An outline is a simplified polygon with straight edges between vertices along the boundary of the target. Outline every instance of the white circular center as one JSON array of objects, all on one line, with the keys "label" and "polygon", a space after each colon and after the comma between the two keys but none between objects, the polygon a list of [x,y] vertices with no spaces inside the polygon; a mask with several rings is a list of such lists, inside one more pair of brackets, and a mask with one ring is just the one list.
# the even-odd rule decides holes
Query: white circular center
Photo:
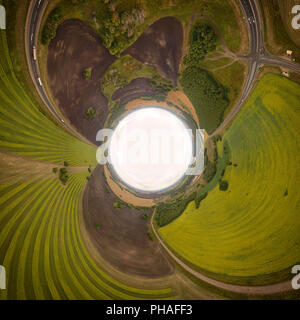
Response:
[{"label": "white circular center", "polygon": [[193,151],[192,136],[190,131],[186,127],[181,119],[171,112],[158,107],[151,106],[133,111],[121,120],[116,127],[110,141],[109,150],[110,163],[118,176],[125,184],[141,191],[146,191],[150,192],[163,190],[171,186],[180,180],[185,174],[191,162]]}]

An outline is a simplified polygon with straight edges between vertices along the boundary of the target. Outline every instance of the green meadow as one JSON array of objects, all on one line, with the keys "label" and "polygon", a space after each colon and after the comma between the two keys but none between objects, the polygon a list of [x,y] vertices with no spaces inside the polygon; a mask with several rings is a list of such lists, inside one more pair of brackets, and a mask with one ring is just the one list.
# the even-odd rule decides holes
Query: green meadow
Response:
[{"label": "green meadow", "polygon": [[0,264],[5,266],[7,274],[7,290],[0,290],[0,299],[169,299],[174,296],[170,288],[154,289],[133,288],[119,282],[104,272],[87,251],[79,227],[81,196],[87,182],[88,166],[96,164],[96,147],[80,141],[59,127],[40,112],[37,106],[33,104],[15,78],[8,51],[5,31],[0,31],[0,156],[5,155],[8,150],[10,156],[17,155],[34,165],[36,160],[50,164],[49,170],[57,164],[61,164],[66,160],[69,164],[68,170],[76,169],[76,173],[71,173],[66,186],[62,185],[54,174],[52,178],[33,179],[27,173],[26,178],[15,179],[17,182],[8,182],[0,184]]},{"label": "green meadow", "polygon": [[[221,143],[227,142],[230,148],[232,165],[227,167],[223,179],[228,181],[229,185],[227,191],[220,191],[218,184],[201,203],[199,209],[195,209],[195,203],[191,202],[181,216],[170,224],[160,229],[160,234],[170,248],[196,268],[216,277],[230,282],[267,283],[277,282],[290,278],[291,266],[300,262],[300,208],[299,191],[300,169],[300,89],[299,85],[285,78],[272,74],[268,74],[262,78],[246,104],[237,116],[225,134]],[[244,277],[249,277],[246,282]]]}]

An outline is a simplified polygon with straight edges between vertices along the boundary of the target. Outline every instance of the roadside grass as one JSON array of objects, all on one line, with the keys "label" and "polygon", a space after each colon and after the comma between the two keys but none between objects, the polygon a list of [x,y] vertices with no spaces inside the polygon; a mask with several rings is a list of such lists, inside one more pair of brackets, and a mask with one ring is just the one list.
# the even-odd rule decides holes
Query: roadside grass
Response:
[{"label": "roadside grass", "polygon": [[300,263],[300,253],[299,249],[300,233],[298,182],[300,177],[299,148],[300,134],[298,129],[300,124],[300,94],[299,85],[281,76],[270,74],[263,77],[247,102],[225,134],[223,140],[228,142],[231,152],[231,160],[234,165],[227,168],[224,177],[229,183],[228,191],[220,191],[218,186],[210,191],[197,210],[192,201],[182,215],[170,224],[158,230],[163,239],[178,255],[203,272],[215,278],[232,283],[249,284],[268,284],[291,279],[291,266]]},{"label": "roadside grass", "polygon": [[237,61],[232,64],[226,67],[213,71],[212,72],[214,76],[228,91],[229,105],[225,110],[223,116],[224,120],[232,108],[233,108],[237,101],[242,91],[244,83],[246,76],[247,68],[247,64],[243,62]]},{"label": "roadside grass", "polygon": [[278,55],[285,55],[287,50],[293,50],[293,57],[298,63],[300,60],[300,48],[299,31],[292,29],[291,25],[292,17],[291,12],[293,5],[298,4],[297,1],[293,0],[280,1],[276,0],[259,0],[260,6],[262,10],[263,17],[265,29],[265,35],[266,47],[271,54]]},{"label": "roadside grass", "polygon": [[199,65],[200,67],[204,69],[211,70],[218,68],[224,67],[229,64],[233,62],[233,59],[232,59],[228,57],[220,57],[219,59],[213,60],[206,59],[202,61]]}]

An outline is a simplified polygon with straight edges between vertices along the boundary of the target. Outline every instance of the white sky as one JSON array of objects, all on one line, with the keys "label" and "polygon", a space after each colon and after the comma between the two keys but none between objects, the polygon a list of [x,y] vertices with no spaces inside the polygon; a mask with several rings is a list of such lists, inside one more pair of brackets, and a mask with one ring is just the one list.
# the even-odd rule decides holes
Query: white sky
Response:
[{"label": "white sky", "polygon": [[192,156],[192,137],[182,121],[173,113],[164,109],[152,106],[149,106],[132,112],[120,121],[111,137],[109,149],[110,162],[116,172],[121,180],[133,188],[145,191],[158,191],[169,187],[182,178],[189,166]]}]

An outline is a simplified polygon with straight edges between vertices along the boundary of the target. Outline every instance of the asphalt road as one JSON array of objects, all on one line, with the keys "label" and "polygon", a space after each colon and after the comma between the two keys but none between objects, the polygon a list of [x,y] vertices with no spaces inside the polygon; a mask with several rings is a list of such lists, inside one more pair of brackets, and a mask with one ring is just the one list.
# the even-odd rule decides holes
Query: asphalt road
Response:
[{"label": "asphalt road", "polygon": [[246,58],[248,59],[249,69],[245,85],[239,101],[219,127],[210,135],[213,136],[217,134],[225,128],[239,111],[250,93],[257,75],[259,68],[263,65],[270,65],[277,66],[289,69],[292,71],[300,73],[300,64],[271,55],[266,52],[264,45],[264,30],[259,8],[255,0],[240,0],[241,5],[248,23],[248,27],[250,43],[250,51]]},{"label": "asphalt road", "polygon": [[38,80],[40,73],[37,61],[33,57],[33,46],[37,47],[37,40],[39,29],[41,19],[48,2],[48,0],[37,0],[33,1],[28,14],[25,35],[25,45],[28,65],[31,76],[37,90],[40,96],[49,110],[59,123],[75,136],[81,140],[90,143],[63,120],[52,105],[43,86],[41,86]]},{"label": "asphalt road", "polygon": [[[261,65],[271,65],[280,66],[300,73],[300,65],[296,63],[273,56],[267,53],[264,47],[264,35],[261,18],[258,7],[255,0],[240,0],[244,13],[248,23],[250,46],[250,51],[247,57],[249,64],[249,70],[245,85],[239,101],[230,113],[216,131],[212,135],[216,134],[228,124],[238,112],[250,93],[254,83],[258,71]],[[48,0],[35,0],[33,6],[29,13],[29,30],[26,30],[26,49],[29,67],[31,75],[39,93],[50,111],[64,127],[76,136],[82,139],[82,137],[63,121],[52,106],[43,87],[40,86],[37,78],[39,74],[38,66],[32,55],[32,46],[36,44],[36,40],[41,17]],[[153,219],[154,215],[152,215],[151,224],[155,234],[158,240],[161,245],[171,257],[187,271],[200,279],[217,287],[235,292],[251,294],[268,294],[282,291],[291,290],[291,285],[290,281],[285,282],[272,285],[262,286],[244,286],[227,284],[207,277],[191,268],[174,255],[170,249],[166,246],[159,236],[153,225]]]},{"label": "asphalt road", "polygon": [[[250,51],[247,57],[249,62],[249,71],[245,85],[239,101],[228,116],[212,135],[216,134],[228,124],[238,112],[250,93],[257,75],[258,70],[262,64],[269,64],[288,68],[296,72],[300,72],[300,65],[293,62],[269,55],[265,50],[264,45],[264,35],[260,13],[255,0],[240,0],[246,18],[248,23],[250,46]],[[247,286],[228,284],[208,277],[196,271],[182,261],[171,251],[160,237],[154,226],[153,222],[155,214],[153,213],[150,224],[160,244],[172,259],[188,272],[199,279],[216,287],[233,292],[247,294],[273,294],[279,292],[292,290],[291,281],[287,281],[271,285],[259,286]]]}]

